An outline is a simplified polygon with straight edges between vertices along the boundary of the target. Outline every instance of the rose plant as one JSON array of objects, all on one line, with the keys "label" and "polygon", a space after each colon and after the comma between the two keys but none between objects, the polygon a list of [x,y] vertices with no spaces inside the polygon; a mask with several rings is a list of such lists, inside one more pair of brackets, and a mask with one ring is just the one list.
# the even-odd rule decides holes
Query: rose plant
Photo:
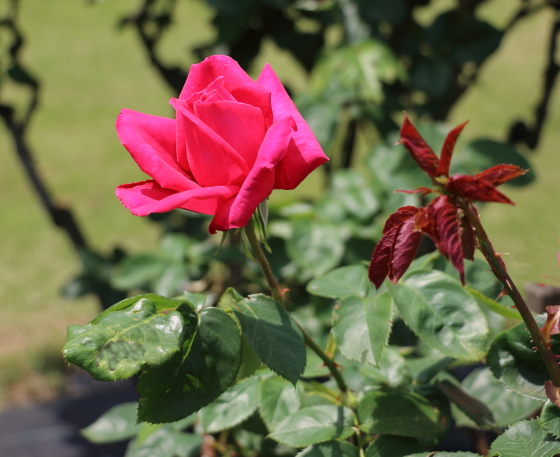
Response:
[{"label": "rose plant", "polygon": [[[70,325],[64,353],[67,360],[89,371],[97,380],[112,381],[138,375],[139,404],[119,405],[83,431],[91,441],[104,442],[132,438],[126,456],[263,455],[294,455],[335,457],[475,456],[481,454],[436,452],[454,424],[479,430],[478,452],[492,456],[552,457],[560,453],[560,413],[557,389],[560,371],[555,359],[558,309],[534,319],[481,226],[475,201],[511,202],[495,187],[524,173],[519,167],[503,164],[473,176],[449,174],[451,155],[462,126],[451,131],[438,158],[405,116],[400,140],[432,184],[410,192],[437,196],[424,207],[402,206],[388,219],[368,269],[360,262],[315,275],[307,285],[310,304],[290,312],[289,291],[280,288],[258,236],[264,236],[263,218],[250,219],[274,188],[293,188],[326,158],[269,66],[255,83],[228,57],[215,56],[194,67],[178,100],[172,99],[176,121],[124,110],[116,124],[122,142],[140,166],[153,180],[120,186],[116,194],[135,215],[181,208],[214,215],[209,231],[242,229],[272,294],[242,295],[231,287],[213,303],[204,294],[187,292],[173,299],[151,293],[127,298],[104,311],[87,325]],[[325,313],[333,314],[326,333],[305,317],[311,313]],[[422,233],[431,237],[440,252],[417,256]],[[457,368],[472,363],[475,369],[465,378],[458,377]],[[503,318],[525,321],[503,332]],[[488,451],[486,431],[499,435]],[[473,256],[478,246],[491,267]],[[543,408],[539,420],[523,420]],[[506,297],[517,306],[508,308]]]}]

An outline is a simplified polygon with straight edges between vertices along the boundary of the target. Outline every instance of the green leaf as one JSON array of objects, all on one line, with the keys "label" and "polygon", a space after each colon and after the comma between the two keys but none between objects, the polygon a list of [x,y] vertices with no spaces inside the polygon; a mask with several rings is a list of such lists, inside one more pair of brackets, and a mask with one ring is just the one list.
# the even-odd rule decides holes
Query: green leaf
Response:
[{"label": "green leaf", "polygon": [[389,335],[391,329],[392,299],[388,292],[369,298],[361,298],[357,296],[349,296],[342,299],[333,312],[333,336],[343,355],[350,359],[360,361],[364,359],[373,364],[379,364],[384,350],[387,344]]},{"label": "green leaf", "polygon": [[145,253],[139,254],[127,257],[117,266],[111,278],[111,282],[112,286],[118,289],[127,291],[128,290],[139,288],[150,282],[162,272],[165,266],[156,255]]},{"label": "green leaf", "polygon": [[420,438],[436,435],[445,429],[445,425],[440,420],[439,411],[430,404],[424,397],[409,391],[393,389],[368,391],[359,402],[357,412],[360,424],[359,428],[367,433],[374,434],[385,434]]},{"label": "green leaf", "polygon": [[[530,334],[523,322],[499,334],[493,342],[488,353],[487,362],[495,377],[510,389],[522,395],[538,400],[547,400],[544,388],[544,383],[551,378],[539,353],[534,350]],[[540,327],[544,326],[545,315],[535,317]]]},{"label": "green leaf", "polygon": [[[106,312],[86,326],[68,326],[68,341],[62,350],[67,362],[73,363],[85,369],[97,380],[110,381],[129,378],[139,372],[145,364],[157,366],[165,362],[178,352],[184,337],[185,327],[184,318],[179,311],[173,311],[166,315],[158,313],[158,304],[149,298],[144,297],[133,301],[127,307],[111,312]],[[192,310],[188,304],[184,303],[185,315]]]},{"label": "green leaf", "polygon": [[368,364],[363,364],[360,369],[361,374],[379,384],[383,384],[394,387],[410,384],[410,374],[407,369],[405,358],[400,355],[398,351],[399,348],[388,346],[385,351],[378,367]]},{"label": "green leaf", "polygon": [[435,270],[425,270],[419,269],[406,274],[396,286],[387,282],[387,286],[394,300],[401,318],[418,336],[425,344],[451,357],[468,360],[481,360],[485,355],[489,332],[487,322],[475,299],[463,289],[460,283],[445,273]]},{"label": "green leaf", "polygon": [[295,384],[305,369],[306,360],[304,340],[301,332],[287,311],[272,298],[259,294],[250,296],[235,305],[234,312],[240,323],[243,335],[264,364],[281,376]]},{"label": "green leaf", "polygon": [[359,457],[359,451],[355,446],[345,441],[332,441],[313,445],[303,450],[301,453],[297,454],[297,457]]},{"label": "green leaf", "polygon": [[463,287],[480,303],[481,303],[489,309],[494,312],[504,317],[511,319],[518,320],[522,320],[520,313],[515,309],[510,308],[506,307],[498,302],[491,299],[487,297],[479,291],[468,286]]},{"label": "green leaf", "polygon": [[301,394],[292,384],[279,377],[274,376],[263,380],[260,382],[258,397],[259,411],[262,418],[269,430],[272,430],[285,418],[299,409],[301,405]]},{"label": "green leaf", "polygon": [[233,287],[229,287],[221,296],[218,302],[218,307],[223,310],[226,311],[233,308],[235,304],[243,299],[244,297],[236,291]]},{"label": "green leaf", "polygon": [[469,452],[429,452],[427,453],[419,453],[411,454],[404,457],[482,457],[478,454],[476,454]]},{"label": "green leaf", "polygon": [[445,395],[453,404],[456,407],[478,426],[486,427],[491,426],[494,422],[494,417],[487,405],[465,391],[453,379],[453,382],[444,378],[438,382],[439,387]]},{"label": "green leaf", "polygon": [[525,418],[538,409],[542,403],[541,401],[532,399],[521,395],[508,389],[499,381],[493,376],[489,368],[482,368],[474,371],[467,376],[463,381],[461,385],[463,390],[486,405],[491,412],[494,418],[494,423],[499,426],[504,427],[512,423]]},{"label": "green leaf", "polygon": [[257,407],[257,398],[259,381],[259,377],[251,377],[236,385],[228,389],[214,401],[207,406],[200,410],[199,414],[201,418],[202,425],[207,433],[214,433],[227,428],[231,428],[239,424],[253,413]]},{"label": "green leaf", "polygon": [[190,434],[174,431],[165,426],[156,429],[143,439],[139,437],[135,440],[131,442],[124,457],[195,457],[199,455],[202,444],[202,436],[197,434]]},{"label": "green leaf", "polygon": [[529,421],[522,421],[513,425],[493,442],[488,456],[493,457],[497,456],[502,457],[553,457],[560,453],[560,441],[555,440],[553,436],[548,434],[540,428],[536,419]]},{"label": "green leaf", "polygon": [[127,298],[115,304],[104,311],[91,321],[90,324],[95,324],[105,317],[109,314],[129,308],[132,305],[141,300],[147,299],[155,305],[157,312],[168,312],[179,308],[188,302],[186,302],[180,299],[170,299],[153,293],[149,293]]},{"label": "green leaf", "polygon": [[323,406],[313,406],[301,409],[287,417],[277,425],[270,436],[277,441],[295,447],[302,447],[326,441],[337,439],[343,440],[353,434],[354,417],[352,411],[346,407],[325,405]]},{"label": "green leaf", "polygon": [[382,435],[370,443],[365,452],[365,457],[404,457],[409,455],[410,453],[423,451],[425,447],[415,440],[411,438],[393,436],[389,435]]},{"label": "green leaf", "polygon": [[198,326],[192,337],[184,342],[181,352],[164,365],[156,367],[147,366],[139,379],[138,391],[141,396],[139,411],[139,420],[152,423],[171,422],[182,419],[210,403],[226,390],[235,379],[241,363],[241,336],[234,320],[223,311],[216,308],[207,308],[200,313]]},{"label": "green leaf", "polygon": [[236,383],[252,375],[258,368],[262,366],[262,362],[247,341],[245,337],[242,336],[242,360],[240,368],[236,378],[235,383]]},{"label": "green leaf", "polygon": [[199,310],[205,305],[206,300],[206,296],[201,293],[191,293],[185,291],[183,294],[175,298],[177,300],[181,300],[186,301],[193,305],[194,309]]},{"label": "green leaf", "polygon": [[81,430],[80,433],[93,443],[108,443],[122,440],[130,438],[136,435],[141,427],[136,422],[138,403],[134,402],[130,402],[114,406],[97,419],[94,423]]},{"label": "green leaf", "polygon": [[560,438],[560,409],[548,400],[542,409],[538,423],[539,427],[551,434],[557,438]]},{"label": "green leaf", "polygon": [[344,240],[340,232],[339,228],[333,225],[311,221],[307,221],[297,220],[292,225],[293,229],[291,237],[287,240],[286,245],[287,254],[298,266],[302,268],[305,274],[309,277],[319,276],[336,267],[340,262],[344,253]]},{"label": "green leaf", "polygon": [[370,218],[373,214],[379,210],[380,206],[373,191],[372,186],[368,184],[363,176],[358,172],[354,170],[338,170],[333,174],[332,181],[332,192],[342,204],[348,214],[360,221],[365,221]]},{"label": "green leaf", "polygon": [[361,265],[352,265],[343,267],[333,270],[322,276],[311,280],[308,284],[306,288],[309,293],[320,296],[330,298],[342,298],[351,295],[356,295],[362,297],[368,296],[369,288],[369,280],[367,274],[367,269]]}]

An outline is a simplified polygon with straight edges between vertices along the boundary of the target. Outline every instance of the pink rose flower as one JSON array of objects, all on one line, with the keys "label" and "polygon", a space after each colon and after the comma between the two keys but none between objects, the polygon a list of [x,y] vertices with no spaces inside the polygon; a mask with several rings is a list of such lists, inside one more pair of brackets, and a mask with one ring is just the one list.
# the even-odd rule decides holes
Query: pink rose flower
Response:
[{"label": "pink rose flower", "polygon": [[134,215],[143,216],[156,212],[164,212],[179,208],[214,216],[209,228],[210,233],[246,226],[259,204],[269,196],[273,189],[294,189],[312,171],[327,160],[317,140],[291,100],[275,73],[267,63],[256,82],[251,79],[232,58],[218,55],[192,66],[186,83],[178,99],[172,98],[170,103],[176,110],[176,119],[169,119],[124,109],[117,119],[116,127],[120,140],[141,170],[154,179],[119,186],[116,191],[118,198]]}]

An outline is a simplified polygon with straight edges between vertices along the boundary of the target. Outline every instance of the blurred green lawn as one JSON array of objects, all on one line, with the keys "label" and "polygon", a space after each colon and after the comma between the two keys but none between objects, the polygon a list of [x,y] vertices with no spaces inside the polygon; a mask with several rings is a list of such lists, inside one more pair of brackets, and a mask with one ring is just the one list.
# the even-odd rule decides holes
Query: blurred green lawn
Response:
[{"label": "blurred green lawn", "polygon": [[[144,179],[114,133],[114,120],[122,107],[158,115],[172,116],[168,101],[172,95],[148,65],[131,29],[116,30],[117,20],[135,7],[136,0],[114,0],[92,5],[79,0],[50,0],[46,2],[22,0],[21,23],[27,38],[25,60],[44,84],[41,107],[30,132],[39,167],[57,199],[73,208],[93,246],[108,251],[117,244],[130,251],[153,248],[157,240],[157,228],[145,220],[133,216],[122,207],[114,195],[114,188],[119,184]],[[0,405],[4,400],[5,386],[31,372],[41,371],[45,356],[56,359],[65,339],[65,326],[71,323],[84,324],[97,313],[97,303],[91,298],[70,301],[59,297],[60,286],[80,268],[65,237],[53,228],[32,192],[12,151],[8,137],[2,127],[0,135],[2,166],[0,170],[0,300],[2,304],[0,323]],[[560,130],[560,95],[557,89],[539,150],[534,155],[534,167],[538,177],[537,183],[526,189],[507,189],[508,194],[518,203],[516,207],[494,205],[484,208],[483,219],[498,251],[511,253],[505,258],[515,279],[522,285],[525,281],[545,282],[560,285],[557,256],[560,234],[560,206],[557,201]],[[549,30],[553,19],[551,14],[540,13],[518,25],[502,46],[499,53],[487,63],[477,84],[457,105],[451,116],[453,124],[471,119],[465,134],[466,139],[483,136],[503,140],[512,121],[519,119],[532,120],[532,110],[539,96]],[[211,39],[213,32],[207,25],[210,15],[200,0],[180,1],[180,25],[167,38],[162,50],[169,61],[195,63],[187,49]],[[297,92],[305,89],[305,75],[289,56],[268,43],[255,66],[255,76],[266,61],[271,62],[281,78]],[[503,0],[490,2],[484,13],[491,20],[501,26],[516,2]],[[312,183],[303,184],[302,194],[313,192]],[[441,9],[453,2],[442,0],[435,5]],[[32,382],[22,390],[40,389]]]}]

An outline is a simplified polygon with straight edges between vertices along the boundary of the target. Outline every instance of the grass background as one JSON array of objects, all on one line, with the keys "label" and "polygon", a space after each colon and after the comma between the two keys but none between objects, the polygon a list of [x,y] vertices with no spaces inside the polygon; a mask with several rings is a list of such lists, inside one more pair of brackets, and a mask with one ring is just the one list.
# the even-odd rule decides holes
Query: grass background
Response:
[{"label": "grass background", "polygon": [[[145,179],[119,142],[114,130],[114,120],[122,107],[163,116],[173,115],[167,101],[172,96],[147,63],[132,29],[118,30],[116,24],[120,18],[134,9],[137,0],[113,0],[93,5],[77,0],[50,0],[46,2],[22,0],[20,22],[27,39],[24,57],[27,64],[43,82],[41,107],[31,127],[30,136],[40,170],[58,201],[72,206],[92,246],[108,251],[117,245],[131,251],[153,248],[157,241],[157,227],[125,210],[114,196],[114,189],[118,184]],[[69,323],[84,324],[98,312],[95,299],[65,300],[59,296],[60,287],[80,268],[64,236],[53,228],[31,190],[13,152],[8,134],[0,129],[0,394],[0,405],[10,405],[31,398],[48,398],[60,380],[52,369],[60,364],[60,350],[65,340],[65,328]],[[505,259],[515,280],[522,286],[527,281],[560,284],[557,256],[560,234],[560,219],[558,199],[560,160],[560,94],[556,89],[539,149],[531,156],[538,181],[525,189],[506,189],[517,207],[493,204],[485,208],[482,217],[498,251],[510,253]],[[530,121],[542,88],[541,79],[546,59],[548,34],[554,18],[547,10],[519,23],[505,39],[499,51],[485,65],[479,81],[458,103],[451,114],[451,124],[471,119],[464,139],[485,137],[503,140],[512,121],[519,119]],[[168,61],[185,64],[196,62],[189,48],[210,40],[215,32],[208,26],[210,14],[201,0],[179,1],[179,25],[166,38],[161,50]],[[270,62],[281,78],[296,91],[305,90],[305,74],[288,54],[268,42],[254,67],[255,76],[266,61]],[[510,0],[492,0],[481,10],[484,18],[502,27],[520,2]],[[436,0],[432,8],[418,12],[424,22],[455,3],[451,0]],[[1,92],[5,100],[18,98],[17,90]],[[304,184],[300,193],[313,193],[313,183]]]}]

